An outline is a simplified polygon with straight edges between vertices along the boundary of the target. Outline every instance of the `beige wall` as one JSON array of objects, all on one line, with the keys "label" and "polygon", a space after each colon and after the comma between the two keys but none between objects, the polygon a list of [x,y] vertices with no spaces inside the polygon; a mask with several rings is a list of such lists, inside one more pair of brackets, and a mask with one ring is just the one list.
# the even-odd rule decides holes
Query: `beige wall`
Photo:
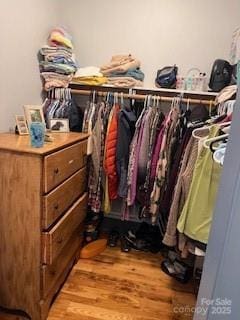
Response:
[{"label": "beige wall", "polygon": [[240,26],[240,0],[203,0],[199,1],[195,0],[124,0],[118,1],[106,0],[102,1],[96,0],[81,1],[77,0],[63,0],[60,2],[62,13],[64,9],[65,24],[68,25],[75,38],[77,56],[81,65],[99,65],[110,60],[111,55],[118,53],[132,53],[142,60],[142,67],[146,74],[146,86],[153,86],[156,70],[163,66],[176,63],[180,68],[180,72],[184,74],[190,67],[197,67],[206,72],[210,72],[213,61],[217,58],[228,58],[229,54],[232,33],[236,27]]},{"label": "beige wall", "polygon": [[41,85],[38,68],[37,57],[37,53],[40,46],[45,43],[49,29],[57,23],[57,4],[58,0],[10,0],[6,1],[1,1],[0,10],[0,26],[1,34],[0,59],[0,131],[5,131],[14,125],[14,114],[23,114],[22,105],[27,104],[37,104],[41,103],[41,99],[40,95],[41,89]]},{"label": "beige wall", "polygon": [[85,1],[81,0],[10,0],[1,2],[0,9],[0,28],[1,32],[0,65],[0,131],[5,131],[14,125],[14,115],[22,112],[22,104],[41,104],[41,86],[36,55],[40,46],[45,43],[49,29],[57,24],[65,25],[74,36],[75,49],[79,63],[83,66],[88,65],[100,65],[108,61],[113,54],[122,53],[132,53],[142,60],[142,68],[146,74],[145,86],[153,86],[156,70],[160,67],[175,63],[180,67],[180,71],[183,75],[191,66],[198,67],[202,70],[209,73],[214,59],[219,57],[228,58],[232,32],[240,23],[240,0],[234,0],[229,1],[223,0],[173,0],[169,1],[161,0],[124,0],[118,1],[106,0],[102,1],[96,0]]}]

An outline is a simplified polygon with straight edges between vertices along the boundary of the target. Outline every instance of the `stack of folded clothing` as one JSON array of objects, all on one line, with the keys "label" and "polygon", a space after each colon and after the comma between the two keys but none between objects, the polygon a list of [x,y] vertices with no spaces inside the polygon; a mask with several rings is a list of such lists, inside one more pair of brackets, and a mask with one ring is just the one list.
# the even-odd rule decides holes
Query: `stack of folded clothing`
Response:
[{"label": "stack of folded clothing", "polygon": [[42,47],[39,52],[39,63],[41,75],[44,80],[44,86],[45,90],[50,90],[57,87],[68,87],[69,83],[77,69],[76,62],[73,53],[73,47],[70,35],[62,28],[56,28],[51,31],[48,40],[48,44]]},{"label": "stack of folded clothing", "polygon": [[108,78],[108,84],[119,87],[125,87],[129,88],[134,87],[143,87],[144,73],[140,69],[140,61],[135,58],[130,54],[128,55],[119,55],[113,56],[110,62],[106,65],[102,66],[100,70],[102,74]]},{"label": "stack of folded clothing", "polygon": [[90,67],[79,68],[74,76],[72,80],[73,83],[89,85],[102,85],[106,83],[107,83],[107,78],[103,76],[104,75],[100,72],[100,68],[99,67],[89,66]]}]

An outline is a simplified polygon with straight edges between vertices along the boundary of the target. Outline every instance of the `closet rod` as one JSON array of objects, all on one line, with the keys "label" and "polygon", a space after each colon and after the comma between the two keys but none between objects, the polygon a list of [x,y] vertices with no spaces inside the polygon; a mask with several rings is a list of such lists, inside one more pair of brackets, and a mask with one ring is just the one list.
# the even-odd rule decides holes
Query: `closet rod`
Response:
[{"label": "closet rod", "polygon": [[[200,104],[209,106],[213,104],[214,102],[214,100],[210,100],[186,98],[182,98],[182,102],[193,104]],[[130,94],[122,93],[122,94],[118,92],[119,96],[123,96],[123,98],[129,98],[137,100],[144,100],[146,96],[147,95],[137,94]],[[93,92],[92,91],[88,90],[83,90],[71,89],[71,93],[81,95],[89,95]],[[161,97],[161,101],[166,102],[172,102],[172,101],[174,97],[169,97],[158,95],[157,94],[152,96],[157,96]],[[102,91],[97,91],[98,96],[106,96],[107,93]]]}]

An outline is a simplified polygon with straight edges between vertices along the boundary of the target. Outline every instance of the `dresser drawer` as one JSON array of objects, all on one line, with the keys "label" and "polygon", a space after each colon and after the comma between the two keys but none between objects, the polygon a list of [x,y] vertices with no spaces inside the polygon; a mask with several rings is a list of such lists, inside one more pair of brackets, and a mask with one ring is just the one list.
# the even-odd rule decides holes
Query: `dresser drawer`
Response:
[{"label": "dresser drawer", "polygon": [[51,230],[47,232],[42,233],[43,259],[43,263],[48,264],[52,264],[55,258],[59,255],[61,251],[68,242],[76,230],[83,221],[86,215],[87,205],[87,192],[81,198],[77,200],[74,204],[67,212]]},{"label": "dresser drawer", "polygon": [[52,154],[44,158],[44,192],[47,193],[57,186],[62,182],[69,177],[78,170],[84,166],[85,166],[86,162],[87,141],[83,141],[74,145]]},{"label": "dresser drawer", "polygon": [[50,225],[54,223],[56,219],[60,217],[73,203],[81,194],[83,194],[86,188],[86,166],[78,171],[76,173],[47,195],[43,197],[43,216],[42,225],[43,229],[49,229]]},{"label": "dresser drawer", "polygon": [[77,231],[63,249],[61,253],[54,261],[52,265],[42,265],[42,296],[44,299],[53,288],[61,285],[61,277],[65,270],[68,269],[68,266],[73,264],[80,250],[83,239],[83,231],[84,229],[83,224],[77,229]]}]

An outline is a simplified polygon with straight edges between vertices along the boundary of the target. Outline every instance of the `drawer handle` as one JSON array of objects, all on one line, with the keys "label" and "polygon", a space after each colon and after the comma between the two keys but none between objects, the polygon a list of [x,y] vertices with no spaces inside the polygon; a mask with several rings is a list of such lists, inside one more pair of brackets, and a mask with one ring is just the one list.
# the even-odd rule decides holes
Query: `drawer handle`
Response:
[{"label": "drawer handle", "polygon": [[75,161],[73,159],[69,161],[69,164],[71,164]]},{"label": "drawer handle", "polygon": [[50,271],[50,274],[53,276],[57,275],[56,274],[56,272],[57,271],[54,270]]},{"label": "drawer handle", "polygon": [[55,210],[58,210],[59,209],[59,205],[57,204],[55,204],[54,207]]},{"label": "drawer handle", "polygon": [[63,242],[63,238],[61,238],[57,240],[57,243],[60,244]]},{"label": "drawer handle", "polygon": [[54,174],[58,174],[59,173],[59,169],[57,168],[54,169]]}]

